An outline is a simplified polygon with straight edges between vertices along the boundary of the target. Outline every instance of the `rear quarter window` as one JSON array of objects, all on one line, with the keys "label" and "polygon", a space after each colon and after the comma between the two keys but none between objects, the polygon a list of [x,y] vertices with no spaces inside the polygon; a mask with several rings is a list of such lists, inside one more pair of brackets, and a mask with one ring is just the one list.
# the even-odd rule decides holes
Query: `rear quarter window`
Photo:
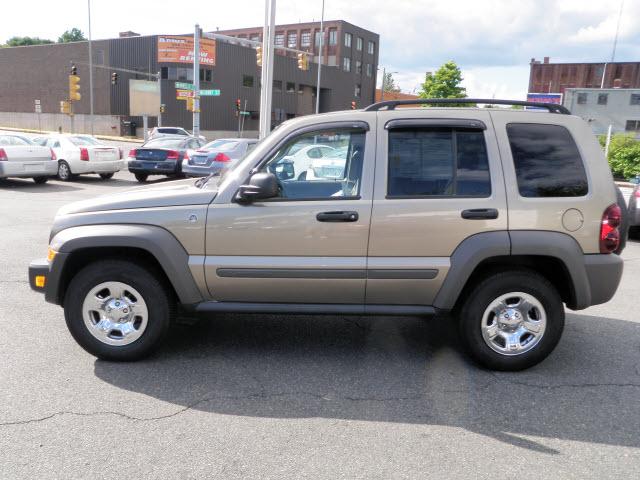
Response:
[{"label": "rear quarter window", "polygon": [[506,126],[513,159],[520,196],[537,198],[544,197],[572,197],[583,196],[588,193],[588,183],[585,168],[576,143],[569,131],[565,127],[557,125],[513,123]]}]

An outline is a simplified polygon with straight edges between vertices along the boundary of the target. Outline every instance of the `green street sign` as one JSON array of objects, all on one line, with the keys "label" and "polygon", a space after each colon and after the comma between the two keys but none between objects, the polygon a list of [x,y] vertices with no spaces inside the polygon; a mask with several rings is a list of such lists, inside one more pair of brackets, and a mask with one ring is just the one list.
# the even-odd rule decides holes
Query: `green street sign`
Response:
[{"label": "green street sign", "polygon": [[175,82],[175,88],[177,89],[181,89],[194,90],[194,88],[193,84],[181,82]]},{"label": "green street sign", "polygon": [[250,115],[250,112],[248,111],[240,111],[240,113],[239,111],[240,115]]},{"label": "green street sign", "polygon": [[200,96],[220,96],[221,91],[218,89],[211,89],[209,90],[200,90],[199,92]]}]

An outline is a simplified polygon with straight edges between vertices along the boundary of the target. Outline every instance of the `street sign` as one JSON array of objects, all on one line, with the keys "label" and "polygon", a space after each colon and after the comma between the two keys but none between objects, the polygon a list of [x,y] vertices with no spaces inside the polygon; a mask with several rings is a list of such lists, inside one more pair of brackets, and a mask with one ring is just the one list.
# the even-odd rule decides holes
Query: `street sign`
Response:
[{"label": "street sign", "polygon": [[35,113],[42,113],[42,111],[41,104],[39,99],[35,99],[34,103],[35,105]]},{"label": "street sign", "polygon": [[201,96],[220,96],[221,92],[219,89],[211,89],[209,90],[199,90],[200,97]]},{"label": "street sign", "polygon": [[178,89],[194,90],[194,88],[193,84],[181,82],[175,82],[175,88]]},{"label": "street sign", "polygon": [[239,114],[241,115],[245,115],[247,116],[251,114],[249,111],[240,111]]},{"label": "street sign", "polygon": [[187,100],[185,99],[190,98],[194,97],[194,91],[186,90],[176,90],[176,98],[179,100]]}]

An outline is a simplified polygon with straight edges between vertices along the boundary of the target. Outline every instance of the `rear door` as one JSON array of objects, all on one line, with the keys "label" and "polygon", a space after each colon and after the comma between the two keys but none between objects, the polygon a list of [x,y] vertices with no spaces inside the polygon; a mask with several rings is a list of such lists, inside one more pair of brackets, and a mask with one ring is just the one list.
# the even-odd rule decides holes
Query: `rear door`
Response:
[{"label": "rear door", "polygon": [[446,109],[422,108],[403,111],[378,112],[378,140],[374,196],[368,256],[368,274],[366,300],[368,304],[431,305],[449,269],[451,256],[461,242],[478,233],[507,229],[507,208],[502,173],[496,140],[488,112],[469,109]]}]

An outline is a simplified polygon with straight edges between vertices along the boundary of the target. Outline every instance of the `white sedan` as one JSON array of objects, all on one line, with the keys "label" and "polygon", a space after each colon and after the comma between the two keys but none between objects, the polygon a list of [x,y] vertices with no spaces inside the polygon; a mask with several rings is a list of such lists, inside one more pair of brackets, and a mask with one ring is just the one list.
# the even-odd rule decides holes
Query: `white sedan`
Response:
[{"label": "white sedan", "polygon": [[316,161],[323,158],[334,156],[336,149],[328,145],[316,144],[311,144],[302,148],[294,153],[287,155],[282,158],[282,163],[291,163],[294,169],[293,178],[300,180],[305,180],[312,165]]},{"label": "white sedan", "polygon": [[35,144],[31,140],[19,135],[0,135],[0,178],[15,177],[23,177],[32,178],[37,184],[44,183],[51,177],[56,175],[57,167],[53,151],[49,148]]},{"label": "white sedan", "polygon": [[99,174],[101,178],[108,179],[126,166],[119,148],[106,145],[93,137],[88,135],[61,134],[35,138],[36,143],[51,148],[57,157],[58,166],[57,175],[60,180],[68,181],[81,174]]}]

